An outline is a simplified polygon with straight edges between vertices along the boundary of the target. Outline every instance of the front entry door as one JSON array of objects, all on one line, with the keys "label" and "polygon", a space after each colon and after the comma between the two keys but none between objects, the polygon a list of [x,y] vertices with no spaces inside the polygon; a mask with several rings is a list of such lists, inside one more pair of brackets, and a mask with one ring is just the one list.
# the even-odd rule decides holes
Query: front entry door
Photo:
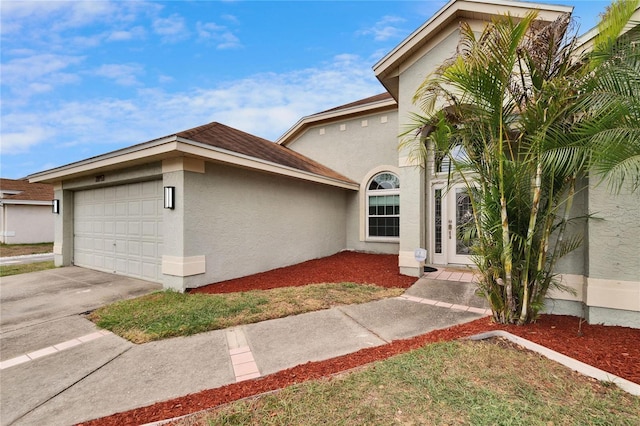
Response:
[{"label": "front entry door", "polygon": [[448,189],[443,186],[435,186],[432,195],[431,224],[430,228],[431,238],[432,262],[436,264],[469,264],[473,263],[470,257],[471,253],[470,248],[473,235],[469,230],[469,225],[473,223],[472,208],[470,198],[464,185],[458,184]]}]

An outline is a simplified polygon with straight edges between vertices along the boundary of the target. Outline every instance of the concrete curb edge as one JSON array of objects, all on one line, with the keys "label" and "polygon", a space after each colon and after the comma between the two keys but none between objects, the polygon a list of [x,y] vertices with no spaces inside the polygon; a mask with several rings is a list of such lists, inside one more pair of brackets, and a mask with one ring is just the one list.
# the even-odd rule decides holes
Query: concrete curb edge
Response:
[{"label": "concrete curb edge", "polygon": [[640,385],[577,360],[525,339],[502,330],[495,330],[471,336],[466,339],[472,340],[482,340],[494,337],[502,337],[527,349],[538,353],[573,370],[578,372],[584,375],[601,381],[613,383],[623,390],[635,396],[640,396]]}]

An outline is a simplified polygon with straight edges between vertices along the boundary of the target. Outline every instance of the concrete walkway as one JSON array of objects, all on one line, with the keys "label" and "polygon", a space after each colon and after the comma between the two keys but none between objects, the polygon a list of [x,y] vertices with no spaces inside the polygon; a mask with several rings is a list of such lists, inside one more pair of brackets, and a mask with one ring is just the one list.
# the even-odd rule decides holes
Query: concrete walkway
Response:
[{"label": "concrete walkway", "polygon": [[[0,425],[68,425],[148,405],[188,394],[274,373],[306,362],[323,360],[465,322],[490,314],[483,300],[474,295],[475,286],[471,283],[422,278],[400,297],[358,305],[351,305],[181,338],[136,345],[107,332],[101,332],[91,323],[78,316],[65,317],[2,334],[3,348],[0,366],[1,389],[0,400]],[[39,347],[34,347],[34,341],[40,342]]]},{"label": "concrete walkway", "polygon": [[54,259],[54,253],[43,253],[41,254],[37,254],[25,255],[6,257],[0,257],[0,266],[9,265],[14,265],[34,263],[38,262],[53,261]]}]

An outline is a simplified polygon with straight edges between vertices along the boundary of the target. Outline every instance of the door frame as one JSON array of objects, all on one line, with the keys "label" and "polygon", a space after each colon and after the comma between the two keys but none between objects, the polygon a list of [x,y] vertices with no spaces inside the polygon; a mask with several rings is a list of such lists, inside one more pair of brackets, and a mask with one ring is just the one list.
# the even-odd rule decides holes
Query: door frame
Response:
[{"label": "door frame", "polygon": [[[456,253],[456,245],[455,230],[457,225],[456,220],[456,198],[457,190],[466,189],[466,185],[462,182],[457,182],[449,185],[446,179],[436,179],[431,183],[428,195],[427,226],[428,247],[430,255],[429,258],[431,263],[437,265],[472,265],[471,255],[460,255]],[[441,215],[440,230],[441,241],[437,248],[436,239],[436,209],[439,209]],[[440,191],[441,199],[439,205],[436,201],[436,191]],[[451,230],[449,230],[449,221],[451,221]]]}]

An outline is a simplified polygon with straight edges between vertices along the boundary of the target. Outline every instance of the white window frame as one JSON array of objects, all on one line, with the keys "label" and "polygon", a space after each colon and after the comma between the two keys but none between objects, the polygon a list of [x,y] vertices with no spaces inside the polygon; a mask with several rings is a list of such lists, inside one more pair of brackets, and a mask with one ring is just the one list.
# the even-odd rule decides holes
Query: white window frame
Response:
[{"label": "white window frame", "polygon": [[394,176],[400,181],[398,173],[388,170],[383,170],[377,172],[367,180],[365,190],[365,220],[364,220],[366,240],[369,241],[379,241],[398,242],[400,238],[399,230],[397,236],[377,236],[369,234],[369,222],[372,217],[397,217],[400,221],[400,213],[398,210],[398,214],[384,215],[370,215],[370,197],[375,196],[387,196],[389,195],[400,196],[400,187],[388,189],[384,189],[370,190],[369,187],[375,178],[383,174],[390,174]]}]

